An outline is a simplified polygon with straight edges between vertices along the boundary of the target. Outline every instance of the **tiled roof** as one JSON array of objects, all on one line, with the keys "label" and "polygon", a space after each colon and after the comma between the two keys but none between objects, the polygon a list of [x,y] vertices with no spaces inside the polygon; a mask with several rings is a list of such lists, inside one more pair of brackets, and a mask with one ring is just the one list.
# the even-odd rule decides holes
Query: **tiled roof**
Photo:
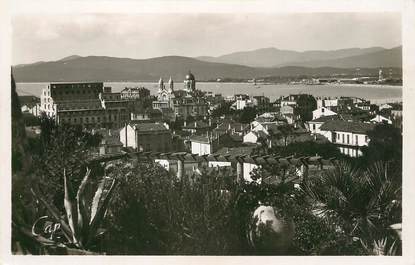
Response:
[{"label": "tiled roof", "polygon": [[215,129],[218,130],[228,130],[230,125],[230,129],[232,130],[233,129],[237,132],[242,132],[249,129],[249,124],[245,124],[232,121],[228,120],[226,120],[218,126],[219,127]]},{"label": "tiled roof", "polygon": [[234,155],[232,156],[241,155],[250,155],[255,147],[257,147],[254,145],[249,145],[251,146],[246,146],[236,147],[232,148],[224,147],[220,149],[216,152],[213,154],[226,155]]},{"label": "tiled roof", "polygon": [[254,119],[256,120],[254,121],[260,122],[258,123],[271,122],[275,120],[275,118],[273,117],[258,117]]},{"label": "tiled roof", "polygon": [[210,141],[209,137],[205,136],[195,135],[193,136],[191,136],[190,139],[192,142],[209,143]]},{"label": "tiled roof", "polygon": [[331,131],[339,131],[346,132],[359,133],[364,134],[373,129],[375,125],[368,123],[354,122],[350,122],[338,120],[332,120],[324,123],[320,128],[320,130]]},{"label": "tiled roof", "polygon": [[340,119],[338,115],[332,115],[328,116],[322,116],[316,119],[309,121],[312,122],[324,122],[332,120],[338,120]]},{"label": "tiled roof", "polygon": [[208,128],[209,126],[209,125],[202,121],[197,121],[193,122],[188,122],[186,126],[183,126],[183,128],[188,129],[193,129],[204,128]]},{"label": "tiled roof", "polygon": [[135,130],[144,131],[163,131],[168,130],[163,124],[159,123],[135,123],[133,126],[137,129]]},{"label": "tiled roof", "polygon": [[145,113],[153,115],[162,115],[162,112],[161,111],[157,109],[152,109],[150,108],[146,110]]}]

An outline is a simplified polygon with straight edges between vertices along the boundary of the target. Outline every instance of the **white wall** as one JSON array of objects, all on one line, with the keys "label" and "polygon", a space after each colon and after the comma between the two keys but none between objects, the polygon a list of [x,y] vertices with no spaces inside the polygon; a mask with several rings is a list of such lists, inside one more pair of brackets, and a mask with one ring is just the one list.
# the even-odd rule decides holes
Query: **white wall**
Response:
[{"label": "white wall", "polygon": [[258,138],[252,131],[250,132],[243,137],[243,142],[246,143],[257,143]]},{"label": "white wall", "polygon": [[255,169],[259,167],[258,165],[249,163],[243,163],[243,176],[245,180],[250,182],[253,181],[251,177],[251,172]]},{"label": "white wall", "polygon": [[[135,134],[135,129],[130,125],[129,125],[126,127],[124,126],[120,131],[120,140],[123,144],[124,147],[128,147],[137,148],[137,144]],[[125,132],[125,131],[127,127],[127,139],[126,141]],[[127,142],[127,146],[126,144]]]},{"label": "white wall", "polygon": [[191,145],[191,150],[192,154],[204,155],[207,154],[212,154],[212,145],[207,143],[204,143],[194,142],[192,140]]},{"label": "white wall", "polygon": [[177,161],[173,160],[161,159],[155,159],[154,161],[159,164],[168,171],[174,174],[178,173],[177,172]]},{"label": "white wall", "polygon": [[260,124],[260,122],[257,126],[253,127],[251,131],[257,132],[261,131],[266,134],[269,135],[267,128],[266,130],[266,125]]},{"label": "white wall", "polygon": [[313,111],[313,120],[319,118],[323,116],[329,116],[338,114],[332,111],[327,108],[323,107],[319,108],[317,108],[317,109]]},{"label": "white wall", "polygon": [[208,167],[229,167],[231,166],[231,162],[214,161],[213,161],[209,161],[208,163]]},{"label": "white wall", "polygon": [[[344,154],[349,156],[354,157],[362,155],[362,152],[359,150],[356,152],[357,147],[367,146],[369,141],[369,138],[364,134],[357,134],[349,132],[346,132],[336,131],[336,137],[335,142],[331,141],[333,140],[332,138],[333,132],[329,131],[325,131],[321,130],[321,134],[326,137],[329,141],[343,146],[339,146],[340,151]],[[346,146],[349,145],[350,147]]]},{"label": "white wall", "polygon": [[286,106],[282,106],[280,109],[280,113],[283,114],[294,114],[294,109],[293,107],[289,105],[284,105]]},{"label": "white wall", "polygon": [[377,123],[381,123],[385,122],[389,124],[392,124],[392,121],[391,120],[380,115],[376,115],[376,117],[370,120],[373,122]]},{"label": "white wall", "polygon": [[323,123],[317,122],[319,123],[315,122],[309,121],[311,122],[308,122],[310,133],[315,134],[321,134],[321,132],[320,128]]}]

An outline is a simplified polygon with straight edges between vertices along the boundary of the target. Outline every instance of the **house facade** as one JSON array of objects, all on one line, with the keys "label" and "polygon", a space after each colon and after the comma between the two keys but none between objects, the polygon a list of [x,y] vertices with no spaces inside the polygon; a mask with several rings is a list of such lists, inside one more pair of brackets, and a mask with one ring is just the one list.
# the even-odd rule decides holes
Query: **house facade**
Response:
[{"label": "house facade", "polygon": [[337,115],[337,113],[333,111],[326,107],[320,107],[318,108],[312,112],[313,114],[313,120],[317,119],[323,116],[328,116]]},{"label": "house facade", "polygon": [[166,124],[158,123],[135,123],[131,122],[120,130],[120,140],[123,144],[124,147],[130,147],[138,151],[168,152],[172,151],[172,135]]},{"label": "house facade", "polygon": [[374,124],[357,122],[350,122],[339,120],[332,120],[324,123],[320,128],[321,134],[338,147],[341,153],[353,157],[358,157],[362,155],[362,151],[361,150],[363,146],[367,146],[369,142],[369,138],[367,133],[373,129],[375,125]]}]

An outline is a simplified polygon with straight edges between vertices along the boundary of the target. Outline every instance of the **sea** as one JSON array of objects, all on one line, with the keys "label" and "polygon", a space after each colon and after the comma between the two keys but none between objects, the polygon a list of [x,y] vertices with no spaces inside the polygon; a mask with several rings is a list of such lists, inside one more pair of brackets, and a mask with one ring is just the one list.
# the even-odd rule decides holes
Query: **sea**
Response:
[{"label": "sea", "polygon": [[[305,93],[310,94],[316,97],[338,97],[342,96],[357,97],[371,100],[372,103],[402,102],[402,86],[351,84],[335,84],[313,85],[309,85],[267,84],[239,83],[207,82],[198,82],[196,85],[197,89],[204,91],[210,91],[216,94],[222,94],[222,96],[231,96],[235,94],[247,94],[251,96],[264,96],[268,97],[273,101],[281,96],[285,96],[291,94]],[[119,92],[126,87],[135,87],[142,86],[150,90],[150,93],[154,95],[158,92],[158,83],[154,82],[104,82],[104,86],[112,87],[112,92]],[[17,83],[16,86],[18,95],[32,95],[40,97],[41,91],[50,83]],[[179,90],[184,84],[176,82],[174,87]]]}]

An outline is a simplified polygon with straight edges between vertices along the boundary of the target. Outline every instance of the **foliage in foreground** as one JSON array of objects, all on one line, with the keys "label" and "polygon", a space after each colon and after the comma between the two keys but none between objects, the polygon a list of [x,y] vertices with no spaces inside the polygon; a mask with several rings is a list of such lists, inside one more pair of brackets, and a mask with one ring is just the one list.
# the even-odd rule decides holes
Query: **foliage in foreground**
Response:
[{"label": "foliage in foreground", "polygon": [[395,181],[399,178],[400,173],[388,168],[388,163],[382,162],[377,162],[364,170],[357,168],[353,168],[349,164],[341,163],[333,169],[326,172],[315,178],[310,179],[304,187],[306,194],[311,200],[313,204],[314,211],[328,221],[334,224],[351,239],[358,241],[362,244],[363,249],[371,255],[373,250],[378,248],[381,241],[385,248],[392,248],[399,252],[400,245],[400,241],[395,232],[390,229],[391,225],[402,222],[401,201],[401,186],[399,181]]}]

